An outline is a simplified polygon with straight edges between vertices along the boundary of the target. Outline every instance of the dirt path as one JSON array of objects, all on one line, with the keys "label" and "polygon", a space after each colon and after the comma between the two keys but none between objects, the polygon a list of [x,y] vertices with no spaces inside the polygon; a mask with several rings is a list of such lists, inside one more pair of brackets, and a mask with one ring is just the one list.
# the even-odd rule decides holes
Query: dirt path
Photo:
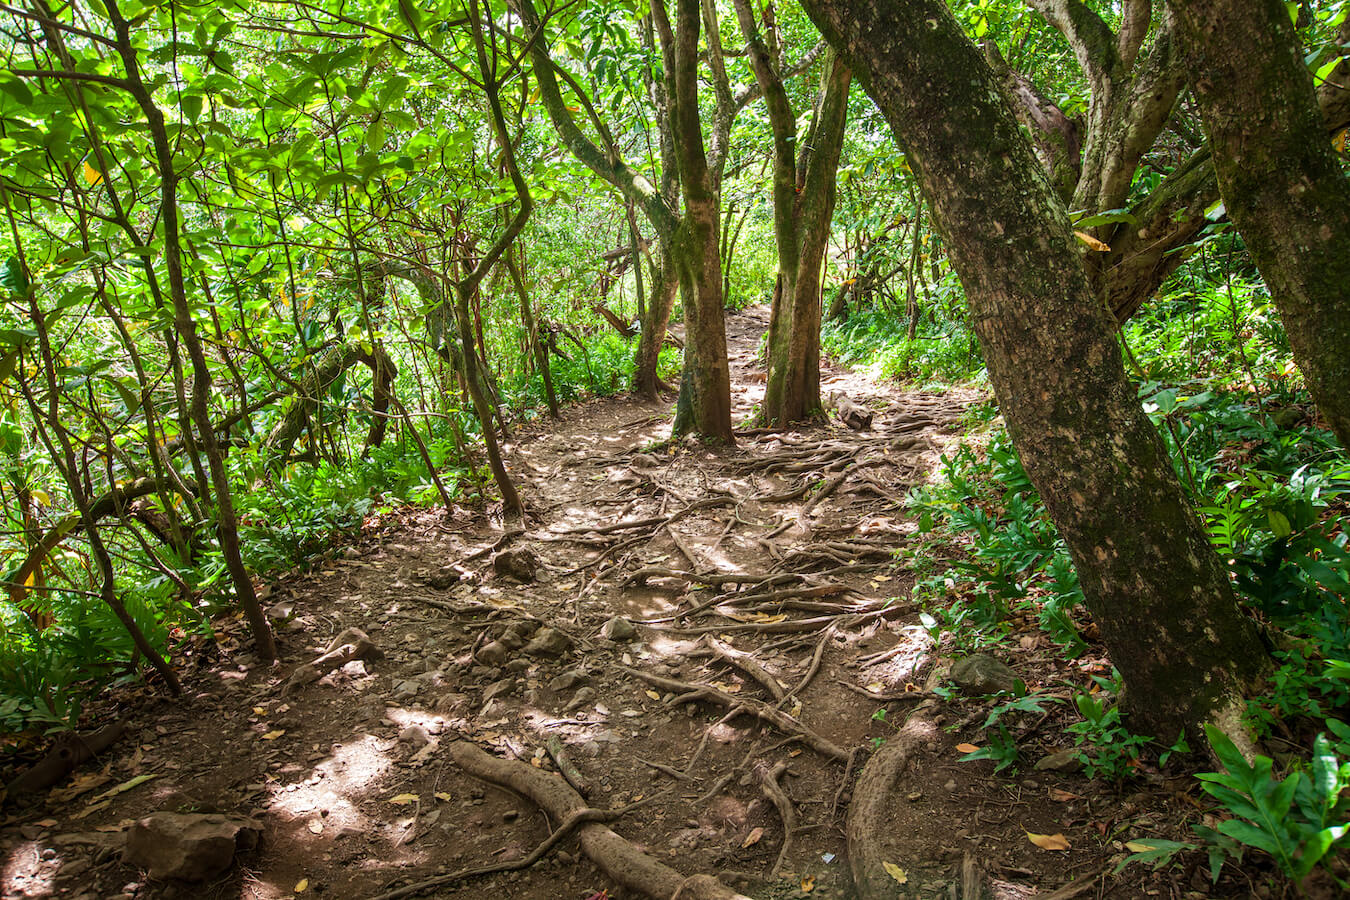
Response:
[{"label": "dirt path", "polygon": [[[928,478],[973,394],[930,394],[877,385],[856,374],[830,368],[823,390],[842,393],[873,411],[872,428],[855,433],[836,421],[788,434],[745,432],[735,448],[712,450],[690,442],[668,446],[668,407],[612,399],[574,407],[555,425],[516,437],[507,454],[532,511],[523,533],[471,511],[421,512],[378,528],[313,573],[285,578],[269,594],[286,663],[270,670],[238,647],[242,625],[226,622],[221,644],[197,658],[181,705],[136,694],[119,710],[132,736],[4,829],[7,896],[284,898],[303,894],[358,899],[459,868],[523,859],[550,831],[533,802],[466,775],[445,752],[457,740],[551,773],[559,768],[547,746],[562,747],[584,781],[589,806],[610,809],[638,804],[610,826],[647,853],[686,874],[707,872],[755,897],[852,897],[842,822],[864,753],[889,737],[915,704],[886,698],[922,687],[934,664],[930,639],[908,601],[912,577],[893,560],[915,530],[901,502],[907,488]],[[961,735],[934,729],[886,814],[887,852],[913,896],[947,896],[971,854],[1015,897],[1100,869],[1115,832],[1099,831],[1080,777],[1038,773],[1019,781],[988,780],[990,763],[957,764]],[[147,881],[117,858],[123,829],[157,809],[253,814],[265,828],[262,846],[214,884],[183,887]],[[427,894],[520,898],[635,897],[587,860],[571,837],[524,871],[471,878]],[[754,358],[768,315],[754,308],[727,320],[738,418],[747,416],[763,394],[763,372]],[[353,661],[288,692],[288,678],[351,627],[365,632],[383,656]],[[1022,829],[1068,833],[1076,851],[1057,857],[1028,843]],[[519,579],[493,571],[493,549],[517,551],[536,571]],[[952,703],[935,722],[978,727],[987,707]],[[796,823],[785,853],[783,820],[771,785],[780,784]],[[744,713],[741,703],[768,712],[774,724]],[[109,788],[130,783],[122,794],[98,800]]]}]

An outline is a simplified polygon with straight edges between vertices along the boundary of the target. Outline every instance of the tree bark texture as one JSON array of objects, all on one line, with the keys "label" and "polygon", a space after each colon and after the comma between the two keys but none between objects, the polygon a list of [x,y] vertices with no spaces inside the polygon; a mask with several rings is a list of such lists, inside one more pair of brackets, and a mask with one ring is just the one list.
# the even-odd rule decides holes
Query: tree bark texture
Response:
[{"label": "tree bark texture", "polygon": [[993,73],[941,0],[805,0],[803,5],[882,110],[932,206],[933,216],[962,279],[1001,409],[1022,460],[1070,550],[1091,612],[1125,681],[1132,726],[1166,740],[1202,721],[1227,720],[1241,710],[1240,696],[1267,659],[1253,626],[1238,609],[1224,569],[1186,501],[1158,434],[1144,414],[1125,375],[1111,319],[1090,287],[1063,205],[1022,133]]},{"label": "tree bark texture", "polygon": [[1350,258],[1350,185],[1328,140],[1323,115],[1288,12],[1279,0],[1169,0],[1180,22],[1191,81],[1202,112],[1222,196],[1281,313],[1293,353],[1318,407],[1344,447],[1350,449]]},{"label": "tree bark texture", "polygon": [[821,408],[819,385],[821,308],[821,273],[836,196],[836,176],[845,127],[851,71],[832,53],[826,64],[819,104],[804,142],[799,141],[795,116],[775,61],[758,28],[749,0],[736,0],[737,15],[746,40],[751,66],[763,93],[773,136],[773,175],[774,227],[778,258],[778,276],[770,318],[767,351],[768,374],[761,416],[767,425],[782,425],[816,416]]},{"label": "tree bark texture", "polygon": [[683,299],[686,333],[684,373],[673,429],[676,437],[693,431],[705,438],[734,444],[730,410],[730,375],[726,349],[719,239],[720,225],[719,205],[714,175],[705,153],[698,99],[698,74],[701,9],[699,0],[674,0],[675,22],[669,20],[664,0],[655,0],[652,5],[653,20],[662,48],[668,99],[675,140],[674,149],[685,209],[674,237],[674,260]]}]

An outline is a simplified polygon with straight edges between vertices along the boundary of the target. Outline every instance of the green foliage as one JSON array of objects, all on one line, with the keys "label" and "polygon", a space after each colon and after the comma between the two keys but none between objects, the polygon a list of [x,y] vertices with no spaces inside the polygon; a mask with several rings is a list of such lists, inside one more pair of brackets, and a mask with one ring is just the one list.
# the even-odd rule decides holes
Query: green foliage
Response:
[{"label": "green foliage", "polygon": [[878,309],[852,313],[844,322],[826,322],[822,329],[822,349],[833,358],[847,365],[865,368],[877,377],[913,381],[921,385],[977,381],[983,379],[983,363],[977,340],[965,325],[950,321],[936,325],[926,322],[913,340],[908,339],[904,322]]},{"label": "green foliage", "polygon": [[1273,759],[1256,754],[1250,764],[1228,736],[1212,725],[1205,725],[1210,745],[1226,771],[1199,774],[1205,792],[1218,801],[1230,817],[1219,823],[1217,829],[1196,825],[1196,832],[1214,846],[1222,848],[1219,836],[1269,853],[1285,876],[1300,882],[1335,847],[1343,845],[1350,830],[1350,802],[1341,796],[1350,782],[1350,761],[1342,762],[1324,734],[1316,736],[1309,765],[1278,780],[1273,774]]},{"label": "green foliage", "polygon": [[1074,704],[1082,719],[1068,726],[1067,731],[1075,736],[1076,755],[1090,778],[1100,777],[1118,782],[1132,775],[1144,748],[1152,742],[1152,738],[1131,733],[1122,723],[1118,704],[1111,700],[1119,695],[1118,674],[1114,680],[1093,676],[1098,692],[1080,691],[1074,695]]}]

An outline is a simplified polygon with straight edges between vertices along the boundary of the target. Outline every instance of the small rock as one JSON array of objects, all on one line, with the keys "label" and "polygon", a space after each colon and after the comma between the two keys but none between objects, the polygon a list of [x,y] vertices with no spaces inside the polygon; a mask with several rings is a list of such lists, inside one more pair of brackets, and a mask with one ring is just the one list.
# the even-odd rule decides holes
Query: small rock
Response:
[{"label": "small rock", "polygon": [[636,634],[636,628],[632,623],[623,617],[615,616],[608,620],[601,628],[601,636],[606,639],[621,643],[631,641]]},{"label": "small rock", "polygon": [[500,551],[492,558],[493,571],[499,576],[509,577],[521,583],[532,583],[536,581],[538,564],[538,558],[534,552],[526,548],[519,548]]},{"label": "small rock", "polygon": [[529,638],[516,627],[513,626],[506,629],[497,640],[504,646],[510,650],[517,650],[525,646]]},{"label": "small rock", "polygon": [[554,692],[566,691],[589,682],[589,677],[583,670],[573,669],[564,672],[552,679],[547,686]]},{"label": "small rock", "polygon": [[997,693],[1003,691],[1010,692],[1015,689],[1017,677],[1012,669],[1000,661],[986,654],[973,654],[954,663],[950,671],[950,677],[957,686],[968,693],[983,694]]},{"label": "small rock", "polygon": [[158,879],[175,878],[187,881],[205,881],[230,868],[237,850],[249,850],[256,847],[262,832],[261,825],[251,819],[213,814],[159,812],[138,820],[127,832],[124,860],[127,864],[148,870],[150,877]]},{"label": "small rock", "polygon": [[577,691],[572,700],[568,702],[563,711],[570,712],[588,704],[595,699],[596,693],[591,687],[582,687]]},{"label": "small rock", "polygon": [[516,687],[516,681],[513,679],[502,679],[491,684],[484,690],[483,697],[484,703],[513,693]]},{"label": "small rock", "polygon": [[528,660],[520,659],[514,659],[505,664],[504,669],[507,672],[513,674],[523,674],[529,669],[531,664]]},{"label": "small rock", "polygon": [[1048,755],[1036,762],[1034,768],[1041,771],[1066,772],[1077,772],[1083,767],[1076,750],[1062,750]]},{"label": "small rock", "polygon": [[519,817],[520,814],[518,810],[507,810],[502,815],[503,822],[508,823],[516,821]]},{"label": "small rock", "polygon": [[954,792],[957,788],[957,784],[954,779],[949,779],[943,786],[944,790],[950,792]]},{"label": "small rock", "polygon": [[501,641],[492,641],[479,648],[475,655],[477,660],[487,666],[500,666],[508,659],[509,650]]},{"label": "small rock", "polygon": [[44,861],[49,861],[56,858],[57,854],[56,850],[52,848],[44,848],[40,854],[40,859]]},{"label": "small rock", "polygon": [[525,648],[525,653],[532,656],[556,657],[561,655],[572,647],[572,640],[562,632],[549,627],[543,627],[538,630]]},{"label": "small rock", "polygon": [[391,693],[395,699],[404,700],[411,699],[417,695],[421,690],[423,686],[422,682],[415,680],[402,680],[395,684]]},{"label": "small rock", "polygon": [[431,739],[430,735],[426,729],[419,725],[409,725],[401,730],[398,735],[398,739],[402,742],[410,744],[415,749],[419,749],[430,743]]}]

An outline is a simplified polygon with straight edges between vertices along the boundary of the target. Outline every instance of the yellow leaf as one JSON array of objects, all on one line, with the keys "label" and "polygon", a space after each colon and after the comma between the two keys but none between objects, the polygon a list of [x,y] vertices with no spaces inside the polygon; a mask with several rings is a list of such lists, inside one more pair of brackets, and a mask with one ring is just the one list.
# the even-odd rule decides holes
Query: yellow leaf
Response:
[{"label": "yellow leaf", "polygon": [[83,165],[83,173],[87,183],[91,186],[97,186],[103,179],[102,174],[90,165],[86,160]]},{"label": "yellow leaf", "polygon": [[260,706],[252,707],[252,714],[259,716],[266,716],[266,709]]},{"label": "yellow leaf", "polygon": [[270,731],[262,735],[262,740],[274,740],[285,734],[285,729],[275,729],[277,730]]},{"label": "yellow leaf", "polygon": [[1074,235],[1079,241],[1093,250],[1105,252],[1111,249],[1107,244],[1089,234],[1082,231],[1075,230]]},{"label": "yellow leaf", "polygon": [[1066,851],[1070,849],[1070,843],[1062,833],[1051,835],[1033,833],[1024,830],[1029,840],[1038,847],[1051,851]]},{"label": "yellow leaf", "polygon": [[390,798],[389,802],[399,805],[406,805],[418,802],[420,798],[418,794],[414,793],[403,793]]},{"label": "yellow leaf", "polygon": [[800,889],[804,892],[808,893],[813,892],[816,879],[814,875],[803,876],[800,882]]},{"label": "yellow leaf", "polygon": [[293,889],[293,893],[303,893],[309,888],[309,883],[307,878],[303,878],[297,883]]},{"label": "yellow leaf", "polygon": [[751,830],[742,842],[741,846],[743,850],[755,844],[762,838],[764,832],[763,828],[757,826]]},{"label": "yellow leaf", "polygon": [[447,792],[441,791],[434,794],[435,798],[443,801],[448,802],[452,800],[452,795]]},{"label": "yellow leaf", "polygon": [[649,689],[644,692],[650,699],[660,701],[660,694],[653,690]]},{"label": "yellow leaf", "polygon": [[308,825],[308,829],[311,833],[318,834],[322,833],[324,829],[323,823],[318,820],[312,820]]},{"label": "yellow leaf", "polygon": [[1150,851],[1158,848],[1154,845],[1145,841],[1129,841],[1124,844],[1126,849],[1137,853]]},{"label": "yellow leaf", "polygon": [[956,745],[955,749],[960,752],[965,753],[970,753],[975,752],[980,749],[978,746],[970,743],[963,743]]},{"label": "yellow leaf", "polygon": [[877,681],[866,685],[866,690],[873,693],[881,693],[885,688],[885,684],[881,682]]},{"label": "yellow leaf", "polygon": [[119,795],[157,777],[157,774],[151,773],[137,776],[112,788],[93,798],[91,804]]},{"label": "yellow leaf", "polygon": [[908,883],[908,877],[904,870],[899,866],[891,862],[883,861],[882,866],[886,873],[892,877],[897,883],[902,885]]}]

